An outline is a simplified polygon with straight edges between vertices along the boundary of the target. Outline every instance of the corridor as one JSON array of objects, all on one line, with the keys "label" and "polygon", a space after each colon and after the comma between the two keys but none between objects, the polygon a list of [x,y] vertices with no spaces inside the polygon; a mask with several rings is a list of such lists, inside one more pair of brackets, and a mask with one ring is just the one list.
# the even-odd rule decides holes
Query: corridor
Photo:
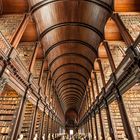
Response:
[{"label": "corridor", "polygon": [[0,140],[140,140],[140,47],[140,0],[0,0]]}]

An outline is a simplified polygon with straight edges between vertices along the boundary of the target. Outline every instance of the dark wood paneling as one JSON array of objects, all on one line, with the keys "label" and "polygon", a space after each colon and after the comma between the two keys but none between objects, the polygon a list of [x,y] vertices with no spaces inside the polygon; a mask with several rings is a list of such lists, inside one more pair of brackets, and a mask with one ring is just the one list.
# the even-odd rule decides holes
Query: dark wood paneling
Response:
[{"label": "dark wood paneling", "polygon": [[140,5],[140,1],[138,0],[115,0],[114,6],[115,4],[114,8],[116,12],[133,12],[140,11],[140,7],[139,9]]},{"label": "dark wood paneling", "polygon": [[32,42],[37,41],[38,38],[37,33],[36,27],[34,22],[32,21],[30,21],[27,26],[21,39],[21,41],[26,42]]},{"label": "dark wood paneling", "polygon": [[3,13],[5,14],[18,13],[16,14],[21,13],[27,13],[29,8],[28,3],[28,1],[26,0],[2,0],[3,4]]}]

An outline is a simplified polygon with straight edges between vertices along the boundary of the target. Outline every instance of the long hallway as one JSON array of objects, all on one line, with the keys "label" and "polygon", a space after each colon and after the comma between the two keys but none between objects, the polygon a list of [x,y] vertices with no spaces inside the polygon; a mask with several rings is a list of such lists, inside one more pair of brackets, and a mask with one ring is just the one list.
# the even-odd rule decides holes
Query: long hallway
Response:
[{"label": "long hallway", "polygon": [[92,140],[140,140],[140,0],[0,0],[0,140]]}]

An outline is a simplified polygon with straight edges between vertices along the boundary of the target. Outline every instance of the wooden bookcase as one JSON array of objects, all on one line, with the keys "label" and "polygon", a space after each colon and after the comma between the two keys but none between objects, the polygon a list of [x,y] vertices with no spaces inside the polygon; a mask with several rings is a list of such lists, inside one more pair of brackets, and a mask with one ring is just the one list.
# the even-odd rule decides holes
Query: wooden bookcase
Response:
[{"label": "wooden bookcase", "polygon": [[120,140],[124,140],[125,136],[124,128],[123,125],[119,109],[117,101],[116,100],[114,101],[110,104],[109,105],[109,106],[111,117],[113,127],[115,136],[115,138]]},{"label": "wooden bookcase", "polygon": [[96,116],[96,120],[98,133],[98,139],[101,140],[102,138],[101,132],[101,128],[99,115],[97,112]]},{"label": "wooden bookcase", "polygon": [[[101,77],[101,73],[99,72],[97,72],[96,75],[97,75],[97,79],[99,91],[100,94],[101,91],[103,86]],[[98,94],[98,93],[97,92],[97,94]]]},{"label": "wooden bookcase", "polygon": [[111,69],[110,64],[107,58],[106,59],[102,59],[101,61],[103,69],[103,71],[105,76],[105,80],[107,83],[110,78],[111,72],[112,72]]},{"label": "wooden bookcase", "polygon": [[119,15],[123,23],[127,29],[129,33],[133,39],[133,40],[137,40],[136,39],[140,33],[140,13],[136,12],[129,12],[127,13],[119,13]]},{"label": "wooden bookcase", "polygon": [[22,61],[23,64],[26,68],[28,71],[33,55],[36,44],[35,42],[20,42],[17,48],[18,53],[19,51],[19,56]]},{"label": "wooden bookcase", "polygon": [[48,126],[47,127],[48,119],[48,115],[46,113],[44,117],[43,128],[42,135],[46,134],[44,135],[46,135],[47,128]]},{"label": "wooden bookcase", "polygon": [[3,92],[2,93],[1,95],[0,93],[0,140],[6,140],[10,139],[12,130],[14,125],[14,120],[15,122],[17,112],[19,107],[21,97],[10,87],[6,85]]},{"label": "wooden bookcase", "polygon": [[24,138],[24,140],[28,139],[30,134],[32,122],[33,121],[33,117],[35,109],[35,106],[31,103],[28,101],[27,100],[26,105],[23,121],[22,123],[21,134],[23,134]]},{"label": "wooden bookcase", "polygon": [[42,111],[38,109],[37,112],[36,120],[35,127],[35,132],[33,133],[37,134],[37,135],[39,139],[41,129],[41,125],[43,117],[43,112]]},{"label": "wooden bookcase", "polygon": [[110,137],[109,130],[108,120],[107,116],[106,109],[102,109],[101,112],[103,125],[104,129],[105,139],[109,139],[107,138]]},{"label": "wooden bookcase", "polygon": [[13,37],[15,34],[22,21],[24,17],[24,15],[22,14],[17,14],[11,15],[13,14],[9,14],[5,15],[1,15],[0,20],[0,30],[5,37],[10,43],[11,41],[13,38]]},{"label": "wooden bookcase", "polygon": [[96,140],[97,137],[95,125],[95,119],[96,118],[92,117],[92,121],[93,125],[92,123],[93,127],[94,139],[95,140]]},{"label": "wooden bookcase", "polygon": [[125,52],[127,48],[126,44],[122,41],[109,41],[109,46],[114,62],[116,67],[118,67],[118,66],[124,57],[125,56]]},{"label": "wooden bookcase", "polygon": [[33,76],[34,80],[36,83],[37,85],[39,81],[39,78],[41,70],[42,64],[42,60],[40,59],[36,59],[33,71]]},{"label": "wooden bookcase", "polygon": [[124,94],[123,93],[123,98],[126,110],[128,117],[133,133],[136,140],[140,139],[140,93],[139,95],[140,91],[140,84],[137,84],[129,90]]}]

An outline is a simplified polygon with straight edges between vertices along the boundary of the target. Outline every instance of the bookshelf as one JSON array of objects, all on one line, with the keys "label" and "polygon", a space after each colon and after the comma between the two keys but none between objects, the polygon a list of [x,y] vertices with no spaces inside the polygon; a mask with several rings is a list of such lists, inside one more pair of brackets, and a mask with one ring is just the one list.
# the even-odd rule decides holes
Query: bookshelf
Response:
[{"label": "bookshelf", "polygon": [[105,139],[109,139],[107,138],[110,137],[109,130],[109,128],[107,116],[106,109],[102,109],[101,112],[103,125],[104,129]]},{"label": "bookshelf", "polygon": [[95,80],[93,80],[93,87],[95,99],[96,99],[96,98],[98,95],[96,87]]},{"label": "bookshelf", "polygon": [[22,133],[24,138],[23,139],[25,140],[29,138],[30,131],[32,123],[34,113],[35,109],[35,106],[31,103],[28,101],[27,100],[24,114],[23,123],[22,121],[21,135]]},{"label": "bookshelf", "polygon": [[44,71],[43,74],[41,83],[42,89],[46,90],[45,89],[46,84],[47,80],[46,82],[48,73],[47,71]]},{"label": "bookshelf", "polygon": [[[14,122],[16,118],[16,113],[17,113],[20,102],[20,98],[21,99],[19,95],[10,87],[6,85],[2,94],[0,94],[0,140],[6,140],[10,139],[11,134],[13,126],[14,126]],[[6,92],[5,90],[6,88]]]},{"label": "bookshelf", "polygon": [[98,72],[95,74],[97,75],[97,79],[99,91],[100,94],[101,91],[103,86],[102,83],[101,74],[102,73]]},{"label": "bookshelf", "polygon": [[118,67],[118,66],[124,57],[125,56],[125,52],[127,48],[126,44],[122,41],[109,41],[109,46],[114,62],[116,67]]},{"label": "bookshelf", "polygon": [[35,126],[35,135],[36,133],[39,139],[41,129],[41,125],[43,117],[43,112],[42,111],[38,109],[37,114]]},{"label": "bookshelf", "polygon": [[42,64],[42,60],[40,59],[36,59],[33,71],[33,77],[36,83],[37,85],[38,83],[38,82],[41,70]]},{"label": "bookshelf", "polygon": [[93,129],[94,136],[94,140],[96,140],[97,137],[95,125],[95,119],[96,118],[92,117],[92,121]]},{"label": "bookshelf", "polygon": [[134,136],[136,139],[140,139],[140,93],[139,95],[140,89],[140,84],[137,84],[134,86],[124,94],[123,95],[124,104],[125,106],[129,121],[133,132]]},{"label": "bookshelf", "polygon": [[116,100],[114,101],[110,104],[109,105],[110,112],[112,121],[113,128],[114,130],[115,138],[120,140],[124,140],[125,136],[124,127],[123,126],[121,117],[117,101]]},{"label": "bookshelf", "polygon": [[98,133],[98,139],[101,140],[102,140],[101,127],[100,123],[99,114],[96,114],[96,120]]},{"label": "bookshelf", "polygon": [[13,14],[15,15],[11,14],[6,14],[8,15],[1,15],[0,20],[0,30],[5,37],[9,42],[11,41],[13,36],[17,30],[17,29],[22,21],[24,17],[24,15],[22,14]]},{"label": "bookshelf", "polygon": [[120,13],[119,15],[122,21],[127,29],[129,33],[133,39],[134,40],[137,38],[140,32],[140,13],[136,12],[130,12],[126,13]]},{"label": "bookshelf", "polygon": [[35,42],[20,42],[17,48],[17,50],[19,54],[19,56],[27,70],[28,70],[33,56],[33,54],[36,44]]},{"label": "bookshelf", "polygon": [[107,83],[110,78],[111,72],[112,72],[111,69],[110,64],[107,58],[106,59],[102,59],[101,61],[103,69],[103,71],[105,76],[105,80]]},{"label": "bookshelf", "polygon": [[46,113],[44,117],[43,128],[42,135],[46,134],[44,135],[46,135],[47,128],[48,126],[47,125],[48,121],[48,117]]}]

